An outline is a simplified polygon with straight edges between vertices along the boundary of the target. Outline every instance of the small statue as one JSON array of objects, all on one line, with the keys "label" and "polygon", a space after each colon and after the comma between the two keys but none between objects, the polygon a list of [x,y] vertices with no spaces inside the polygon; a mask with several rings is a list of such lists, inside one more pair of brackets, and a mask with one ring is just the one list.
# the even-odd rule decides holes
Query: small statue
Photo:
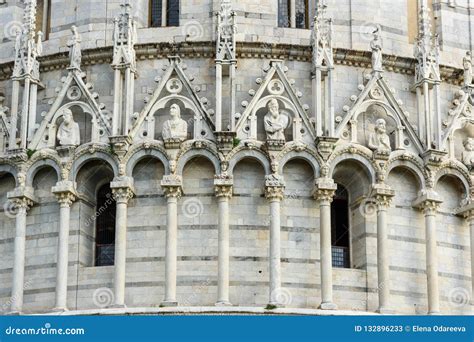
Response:
[{"label": "small statue", "polygon": [[372,51],[372,67],[374,71],[383,71],[382,62],[382,41],[380,33],[381,28],[378,24],[376,29],[373,33],[373,39],[370,44],[370,47]]},{"label": "small statue", "polygon": [[77,31],[77,27],[73,25],[71,28],[72,36],[71,40],[67,41],[67,45],[70,49],[69,55],[70,61],[70,68],[80,70],[81,66],[82,53],[81,52],[81,38],[78,33]]},{"label": "small statue", "polygon": [[369,148],[376,152],[386,154],[391,152],[390,139],[386,132],[386,123],[384,119],[381,118],[376,120],[375,131],[374,133],[371,133],[369,140]]},{"label": "small statue", "polygon": [[473,77],[472,70],[472,62],[471,53],[467,50],[466,55],[463,59],[464,79],[464,86],[469,88],[472,84]]},{"label": "small statue", "polygon": [[474,138],[468,138],[463,142],[464,150],[461,155],[462,161],[470,170],[474,165]]},{"label": "small statue", "polygon": [[72,111],[69,109],[64,109],[62,112],[63,121],[59,127],[57,137],[61,146],[76,146],[80,144],[80,133],[79,124],[74,121]]},{"label": "small statue", "polygon": [[278,101],[275,99],[271,99],[267,105],[268,112],[264,118],[264,125],[267,136],[267,140],[285,140],[284,130],[288,127],[289,121],[288,115],[280,114]]},{"label": "small statue", "polygon": [[180,113],[180,107],[176,104],[172,104],[170,108],[170,113],[171,119],[166,121],[163,126],[162,135],[164,140],[173,139],[178,139],[182,141],[187,140],[187,122],[181,118]]}]

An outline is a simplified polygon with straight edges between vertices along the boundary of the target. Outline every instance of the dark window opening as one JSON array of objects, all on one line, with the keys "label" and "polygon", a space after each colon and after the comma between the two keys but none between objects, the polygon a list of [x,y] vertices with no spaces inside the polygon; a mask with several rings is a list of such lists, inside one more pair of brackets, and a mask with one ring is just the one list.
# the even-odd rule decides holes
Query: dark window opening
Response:
[{"label": "dark window opening", "polygon": [[289,0],[278,0],[278,27],[290,27],[290,15]]},{"label": "dark window opening", "polygon": [[162,0],[151,0],[150,3],[150,27],[161,27],[162,25]]},{"label": "dark window opening", "polygon": [[110,184],[106,184],[100,188],[97,194],[96,213],[96,251],[95,266],[107,266],[115,264],[114,263],[115,239],[116,203],[112,195],[112,192],[110,188]]},{"label": "dark window opening", "polygon": [[331,205],[331,225],[332,259],[332,263],[333,267],[344,268],[350,268],[350,252],[349,248],[350,244],[349,223],[349,199],[347,190],[342,186],[339,183],[335,196]]},{"label": "dark window opening", "polygon": [[167,26],[179,26],[179,1],[177,0],[167,0]]},{"label": "dark window opening", "polygon": [[302,29],[306,29],[309,28],[308,21],[308,0],[294,0],[296,1],[295,6],[296,12],[295,14],[296,28]]}]

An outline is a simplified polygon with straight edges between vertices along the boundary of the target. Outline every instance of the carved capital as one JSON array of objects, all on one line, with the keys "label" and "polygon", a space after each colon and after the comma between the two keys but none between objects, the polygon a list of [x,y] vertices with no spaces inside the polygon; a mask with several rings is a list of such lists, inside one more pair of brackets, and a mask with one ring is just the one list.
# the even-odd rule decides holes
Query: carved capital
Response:
[{"label": "carved capital", "polygon": [[417,208],[423,212],[425,216],[428,215],[434,215],[437,211],[442,200],[436,192],[432,189],[422,189],[417,199],[413,203],[413,207]]},{"label": "carved capital", "polygon": [[34,205],[34,201],[31,199],[27,197],[17,197],[13,198],[9,198],[10,204],[11,202],[12,209],[17,210],[21,209],[25,209],[25,211],[27,211]]},{"label": "carved capital", "polygon": [[76,200],[76,196],[74,193],[70,192],[57,192],[59,193],[55,193],[55,195],[61,207],[70,207],[75,200]]},{"label": "carved capital", "polygon": [[333,199],[337,186],[332,179],[324,177],[325,178],[318,178],[315,182],[315,186],[313,192],[313,198],[321,202],[331,203]]},{"label": "carved capital", "polygon": [[34,192],[33,188],[29,187],[19,187],[8,193],[7,197],[10,203],[10,207],[13,211],[21,209],[29,210],[36,202],[35,198],[33,194]]},{"label": "carved capital", "polygon": [[229,175],[225,174],[221,174],[219,175],[215,175],[214,180],[214,182],[215,196],[219,198],[220,197],[232,198],[233,186],[233,177]]},{"label": "carved capital", "polygon": [[163,186],[163,190],[166,198],[175,198],[179,199],[182,195],[182,190],[181,186],[173,186],[167,185],[169,186]]},{"label": "carved capital", "polygon": [[266,186],[265,189],[265,197],[269,200],[279,200],[281,201],[284,197],[284,186]]},{"label": "carved capital", "polygon": [[128,203],[128,202],[134,195],[133,189],[129,187],[121,187],[117,188],[112,188],[112,193],[114,198],[117,203]]},{"label": "carved capital", "polygon": [[165,197],[169,198],[172,197],[176,198],[180,198],[182,194],[182,177],[179,175],[172,174],[170,175],[165,175],[162,180],[161,182],[161,186],[164,192],[165,196]]},{"label": "carved capital", "polygon": [[380,210],[387,209],[391,204],[392,199],[395,194],[394,190],[389,187],[388,185],[384,184],[374,184],[372,187],[372,191],[371,195],[374,199],[376,203],[378,210]]}]

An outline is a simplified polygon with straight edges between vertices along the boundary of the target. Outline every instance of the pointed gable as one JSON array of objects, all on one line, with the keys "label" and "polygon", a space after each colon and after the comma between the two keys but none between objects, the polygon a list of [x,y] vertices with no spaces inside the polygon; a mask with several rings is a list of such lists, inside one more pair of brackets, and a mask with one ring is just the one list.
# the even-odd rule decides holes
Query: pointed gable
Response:
[{"label": "pointed gable", "polygon": [[54,147],[56,142],[56,135],[58,120],[61,116],[62,109],[69,109],[76,106],[80,108],[86,115],[89,115],[92,127],[91,138],[92,142],[106,141],[107,136],[111,135],[111,117],[104,112],[104,105],[97,102],[98,94],[91,92],[93,84],[83,82],[86,75],[82,71],[75,69],[70,69],[67,76],[63,80],[63,85],[55,99],[50,109],[46,114],[40,125],[39,129],[34,134],[30,147],[32,150],[44,147]]},{"label": "pointed gable", "polygon": [[[215,140],[213,134],[215,127],[211,118],[212,110],[207,109],[205,105],[208,101],[204,98],[199,98],[194,89],[189,78],[185,74],[180,58],[176,56],[169,56],[169,65],[159,81],[157,87],[145,106],[135,119],[132,129],[130,131],[130,137],[137,140],[144,139],[152,139],[161,132],[155,132],[154,124],[155,116],[159,110],[169,108],[171,104],[178,103],[185,109],[192,113],[193,128],[192,133],[193,139],[202,139]],[[189,122],[187,126],[191,126]]]},{"label": "pointed gable", "polygon": [[313,143],[316,136],[315,129],[306,112],[310,108],[306,105],[301,104],[300,98],[302,94],[292,85],[294,82],[289,80],[286,74],[287,69],[281,60],[272,60],[266,72],[266,77],[262,80],[257,78],[257,83],[260,85],[256,92],[252,90],[249,93],[253,94],[253,98],[248,104],[244,101],[245,109],[238,119],[235,127],[237,135],[240,139],[257,139],[256,125],[257,113],[260,109],[265,108],[270,100],[275,99],[281,104],[280,110],[289,114],[290,119],[294,121],[289,124],[293,126],[293,140],[303,140],[308,143]]},{"label": "pointed gable", "polygon": [[[402,106],[402,102],[396,99],[394,91],[388,84],[382,73],[375,71],[365,76],[365,85],[359,85],[360,92],[358,96],[354,95],[351,97],[352,105],[343,107],[345,115],[336,117],[336,135],[338,138],[349,139],[353,142],[357,142],[363,144],[357,134],[357,125],[361,125],[358,120],[359,115],[366,112],[370,108],[376,107],[380,108],[382,113],[375,113],[375,115],[385,115],[394,120],[395,126],[395,149],[403,149],[412,146],[417,154],[423,152],[423,146],[414,128],[408,120],[408,113]],[[410,139],[408,145],[406,139]]]}]

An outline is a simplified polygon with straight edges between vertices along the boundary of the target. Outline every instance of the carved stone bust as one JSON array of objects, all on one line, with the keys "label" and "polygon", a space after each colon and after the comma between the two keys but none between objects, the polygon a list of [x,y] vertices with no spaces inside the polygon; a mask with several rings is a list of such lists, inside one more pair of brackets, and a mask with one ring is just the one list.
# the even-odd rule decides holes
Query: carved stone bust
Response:
[{"label": "carved stone bust", "polygon": [[470,170],[474,165],[474,138],[468,138],[463,142],[464,150],[462,153],[462,161]]},{"label": "carved stone bust", "polygon": [[61,116],[63,117],[63,121],[58,129],[57,137],[61,146],[69,146],[73,145],[76,146],[80,144],[80,131],[78,123],[74,121],[72,111],[69,109],[63,109]]},{"label": "carved stone bust", "polygon": [[285,140],[284,130],[288,127],[289,121],[288,116],[280,113],[278,101],[275,99],[271,99],[267,104],[268,113],[264,116],[264,125],[267,137],[267,140]]},{"label": "carved stone bust", "polygon": [[384,119],[380,118],[376,120],[375,131],[370,135],[369,140],[369,148],[378,153],[386,154],[391,152],[390,140],[388,135],[386,132],[386,123]]},{"label": "carved stone bust", "polygon": [[176,104],[172,104],[170,108],[170,113],[171,119],[165,121],[162,132],[163,139],[165,140],[174,139],[178,139],[183,141],[187,139],[187,122],[181,118],[180,113],[180,107]]}]

